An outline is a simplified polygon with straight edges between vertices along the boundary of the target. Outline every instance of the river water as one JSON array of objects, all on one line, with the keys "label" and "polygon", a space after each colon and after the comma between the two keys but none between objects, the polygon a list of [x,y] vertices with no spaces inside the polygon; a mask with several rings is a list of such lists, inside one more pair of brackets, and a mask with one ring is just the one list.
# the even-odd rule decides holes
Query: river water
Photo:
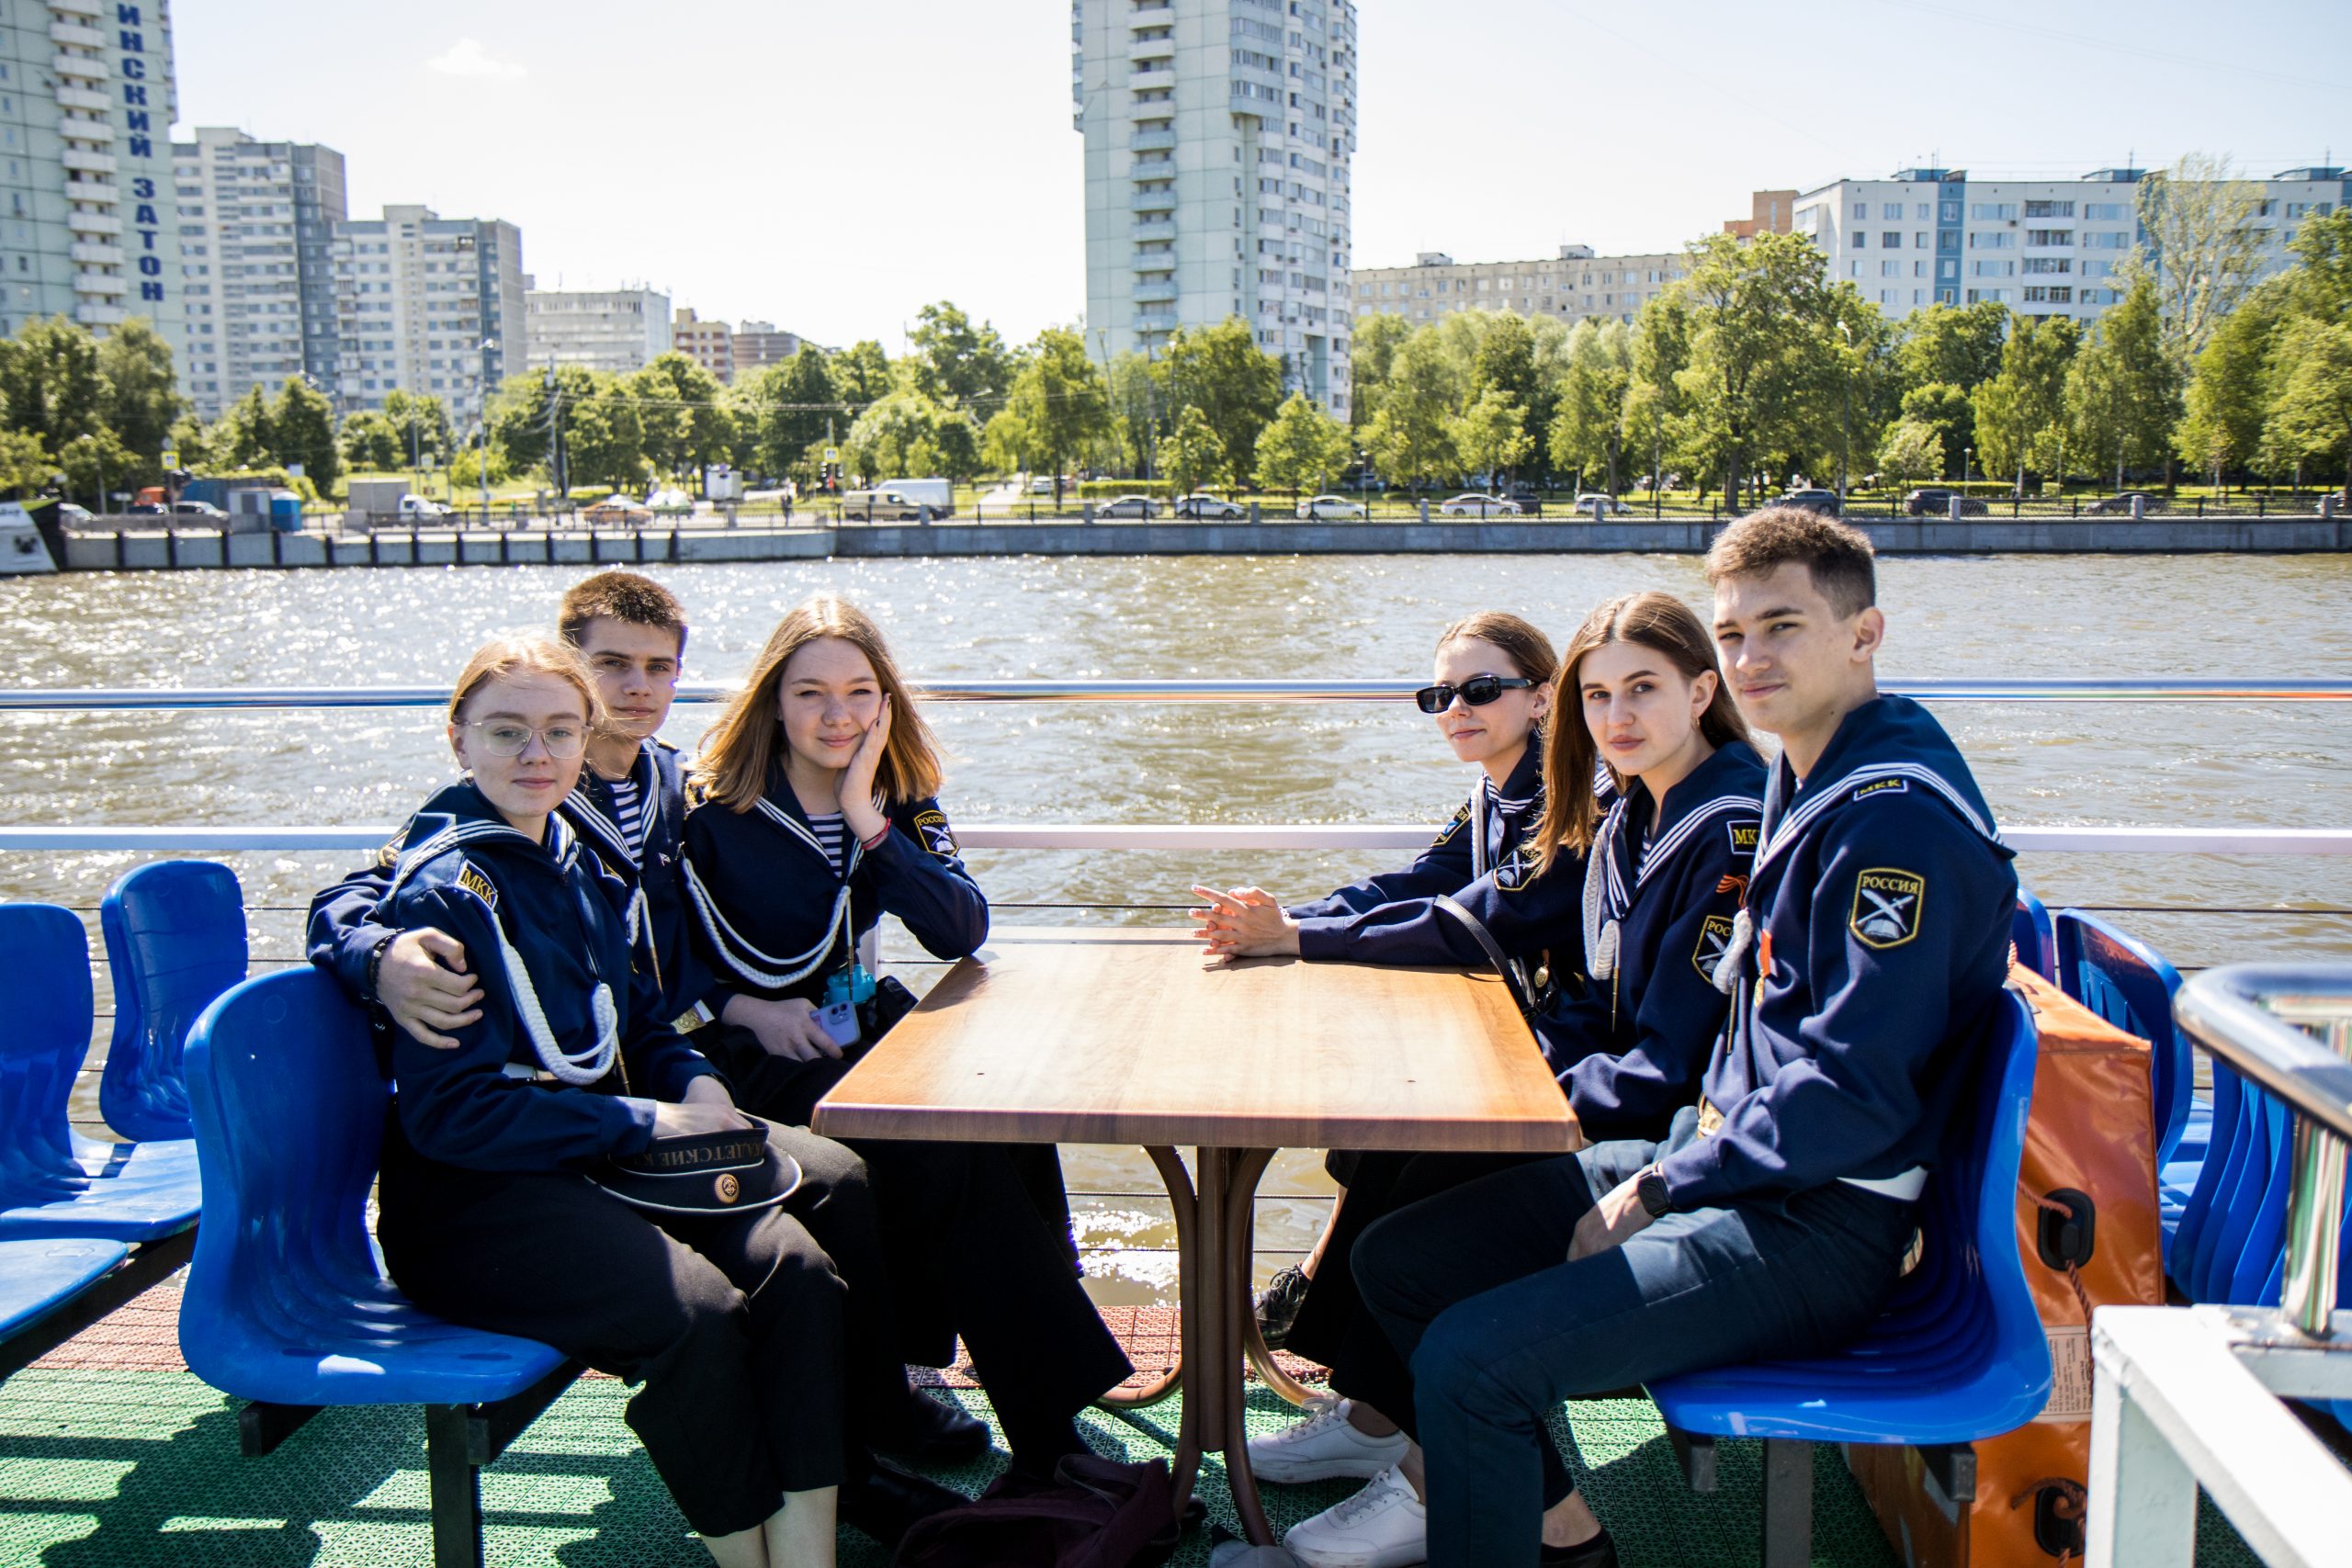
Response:
[{"label": "river water", "polygon": [[[1437,629],[1473,608],[1510,608],[1564,639],[1596,600],[1657,587],[1705,604],[1698,561],[1657,555],[833,561],[652,568],[689,605],[691,679],[740,677],[784,608],[820,588],[852,597],[879,618],[912,679],[1423,678]],[[1439,822],[1469,784],[1424,716],[1397,705],[956,705],[928,710],[951,756],[944,807],[956,822]],[[490,634],[542,629],[578,568],[517,567],[300,573],[83,574],[0,581],[0,683],[9,687],[442,683]],[[1999,557],[1882,560],[1880,597],[1891,625],[1883,670],[1894,677],[2352,677],[2352,558]],[[424,710],[0,715],[0,824],[393,824],[451,773],[437,716]],[[2352,705],[1950,705],[1939,708],[2005,824],[2352,827]],[[1177,921],[1167,909],[1057,910],[1015,905],[1182,905],[1191,881],[1253,882],[1296,899],[1399,858],[1358,854],[974,852],[969,860],[1006,921]],[[2322,858],[2026,855],[2021,876],[2052,905],[2199,904],[2275,911],[2352,903],[2352,862]],[[2352,953],[2352,919],[2307,914],[2187,916],[2114,915],[2182,964]],[[1164,1202],[1110,1195],[1080,1201],[1099,1294],[1106,1301],[1159,1300],[1172,1278]],[[300,905],[351,856],[254,852],[230,857],[255,909],[256,962],[298,956]],[[0,897],[44,898],[88,909],[136,855],[0,854]],[[1320,1172],[1294,1153],[1268,1179],[1260,1235],[1267,1249],[1305,1247],[1320,1219]],[[1149,1166],[1120,1151],[1071,1150],[1072,1187],[1117,1195],[1150,1189]],[[682,705],[665,734],[688,750],[717,708]]]}]

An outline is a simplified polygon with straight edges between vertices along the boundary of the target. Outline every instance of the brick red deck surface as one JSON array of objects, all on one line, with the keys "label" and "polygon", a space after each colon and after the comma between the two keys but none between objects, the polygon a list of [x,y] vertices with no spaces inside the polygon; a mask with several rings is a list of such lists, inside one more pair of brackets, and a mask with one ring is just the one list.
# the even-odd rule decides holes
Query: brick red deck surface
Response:
[{"label": "brick red deck surface", "polygon": [[[176,1338],[181,1291],[174,1281],[149,1290],[33,1364],[53,1370],[186,1371]],[[1179,1342],[1179,1311],[1170,1307],[1106,1307],[1101,1314],[1137,1370],[1128,1385],[1136,1386],[1155,1379],[1174,1362]],[[944,1370],[914,1369],[919,1382],[965,1389],[979,1387],[959,1344],[957,1362]],[[1293,1378],[1317,1384],[1328,1375],[1323,1368],[1278,1351],[1277,1363]]]}]

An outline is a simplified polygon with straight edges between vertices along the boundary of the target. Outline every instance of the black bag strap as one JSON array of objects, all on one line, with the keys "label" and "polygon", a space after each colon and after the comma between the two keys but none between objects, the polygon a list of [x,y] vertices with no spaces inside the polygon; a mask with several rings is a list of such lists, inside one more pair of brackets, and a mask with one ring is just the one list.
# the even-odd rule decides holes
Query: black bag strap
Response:
[{"label": "black bag strap", "polygon": [[1434,905],[1462,925],[1470,933],[1501,978],[1524,1020],[1532,1025],[1538,1011],[1523,988],[1515,965],[1505,955],[1490,931],[1476,915],[1451,897],[1441,894],[1434,897]]}]

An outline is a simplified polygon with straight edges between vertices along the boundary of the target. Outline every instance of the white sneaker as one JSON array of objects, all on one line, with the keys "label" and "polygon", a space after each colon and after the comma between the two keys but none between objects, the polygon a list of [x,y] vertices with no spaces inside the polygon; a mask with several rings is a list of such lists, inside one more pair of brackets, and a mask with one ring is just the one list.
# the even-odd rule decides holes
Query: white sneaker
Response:
[{"label": "white sneaker", "polygon": [[1259,1479],[1284,1484],[1342,1478],[1372,1479],[1399,1461],[1408,1450],[1408,1439],[1400,1432],[1375,1438],[1357,1430],[1346,1418],[1352,1403],[1343,1398],[1330,1403],[1305,1420],[1270,1437],[1250,1438],[1247,1448],[1250,1471]]},{"label": "white sneaker", "polygon": [[1404,1568],[1427,1562],[1427,1515],[1410,1485],[1394,1468],[1382,1470],[1361,1492],[1291,1528],[1283,1542],[1307,1568]]}]

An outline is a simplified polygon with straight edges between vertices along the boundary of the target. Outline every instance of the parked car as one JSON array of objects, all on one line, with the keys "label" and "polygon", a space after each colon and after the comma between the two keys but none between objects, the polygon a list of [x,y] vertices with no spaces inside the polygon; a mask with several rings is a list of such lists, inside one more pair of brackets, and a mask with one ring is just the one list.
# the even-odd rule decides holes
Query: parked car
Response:
[{"label": "parked car", "polygon": [[1246,508],[1211,494],[1201,493],[1182,497],[1173,503],[1172,515],[1193,520],[1230,520],[1246,516]]},{"label": "parked car", "polygon": [[1631,516],[1634,514],[1634,508],[1623,502],[1600,492],[1587,492],[1577,495],[1571,507],[1572,513],[1589,516],[1598,522],[1611,516]]},{"label": "parked car", "polygon": [[694,499],[683,489],[671,488],[654,491],[647,499],[645,505],[658,516],[690,516],[694,510]]},{"label": "parked car", "polygon": [[1300,501],[1295,512],[1298,518],[1315,520],[1361,520],[1368,515],[1366,506],[1336,494],[1325,494]]},{"label": "parked car", "polygon": [[581,511],[582,519],[593,525],[627,525],[650,523],[655,515],[650,508],[625,494],[616,493]]},{"label": "parked car", "polygon": [[[2338,516],[2352,516],[2352,491],[2339,491],[2322,497],[2313,506],[2314,514],[2327,513],[2332,502],[2335,514]],[[63,511],[61,507],[61,516]]]},{"label": "parked car", "polygon": [[846,520],[864,522],[890,521],[921,521],[925,510],[922,504],[895,491],[888,490],[861,490],[845,492],[842,498],[842,515]]},{"label": "parked car", "polygon": [[1442,514],[1451,516],[1517,516],[1521,509],[1516,502],[1498,496],[1471,492],[1448,499],[1439,509]]},{"label": "parked car", "polygon": [[166,504],[161,502],[134,502],[125,509],[126,514],[138,515],[167,515],[169,510]]},{"label": "parked car", "polygon": [[93,522],[93,515],[87,509],[70,502],[62,502],[56,506],[55,518],[61,526],[75,528],[85,527]]},{"label": "parked car", "polygon": [[[1056,475],[1033,475],[1029,481],[1029,493],[1053,495],[1057,489]],[[1069,476],[1061,476],[1059,488],[1065,494],[1076,489],[1076,480]]]},{"label": "parked car", "polygon": [[447,504],[410,493],[401,495],[399,504],[399,513],[403,520],[413,522],[442,519],[454,514],[454,508]]},{"label": "parked car", "polygon": [[[1928,488],[1915,490],[1905,496],[1903,504],[1905,514],[1914,516],[1943,516],[1951,513],[1954,492],[1948,489]],[[1961,497],[1960,515],[1988,515],[1987,503],[1978,499]]]},{"label": "parked car", "polygon": [[1162,502],[1142,495],[1125,495],[1095,505],[1093,510],[1095,517],[1131,517],[1148,520],[1159,514]]},{"label": "parked car", "polygon": [[1814,488],[1791,491],[1774,499],[1772,505],[1798,508],[1833,518],[1842,516],[1842,502],[1834,491]]},{"label": "parked car", "polygon": [[2145,491],[2123,491],[2094,502],[2084,508],[2085,514],[2102,515],[2131,514],[2135,498],[2140,502],[2143,514],[2152,514],[2165,511],[2165,502],[2163,497]]},{"label": "parked car", "polygon": [[171,512],[174,516],[193,518],[210,523],[227,523],[230,515],[222,509],[210,503],[199,501],[181,500],[172,503]]}]

